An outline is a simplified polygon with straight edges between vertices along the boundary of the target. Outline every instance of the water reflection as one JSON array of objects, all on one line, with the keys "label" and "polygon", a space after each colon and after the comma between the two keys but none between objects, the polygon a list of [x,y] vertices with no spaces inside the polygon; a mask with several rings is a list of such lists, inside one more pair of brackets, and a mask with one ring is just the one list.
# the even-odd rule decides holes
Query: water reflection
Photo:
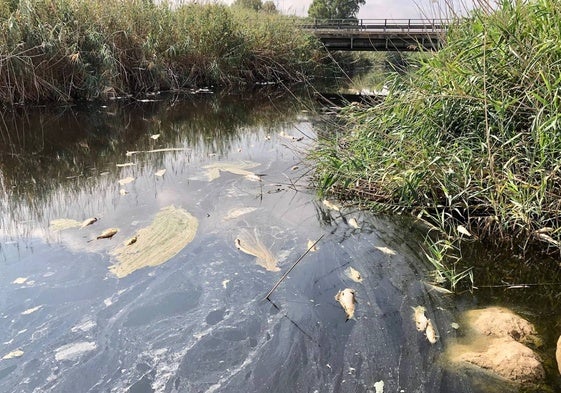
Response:
[{"label": "water reflection", "polygon": [[[419,256],[419,236],[412,221],[390,220],[347,209],[335,211],[318,201],[307,189],[306,170],[298,153],[312,147],[315,128],[299,107],[279,99],[254,101],[208,96],[185,101],[135,104],[114,103],[107,107],[70,108],[4,115],[0,161],[2,177],[0,248],[0,391],[115,392],[284,392],[289,391],[374,392],[383,380],[386,391],[451,392],[486,391],[472,387],[468,378],[443,368],[439,362],[443,347],[458,334],[448,327],[454,319],[452,298],[438,293],[427,293],[423,283],[428,274]],[[197,218],[196,234],[163,264],[145,266],[126,275],[113,274],[116,251],[136,233],[140,245],[148,235],[142,231],[151,227],[163,210]],[[245,233],[255,236],[274,258],[279,270],[263,268],[254,254],[240,251],[235,240]],[[416,330],[411,308],[424,305],[440,337],[433,346]],[[309,253],[267,301],[263,297],[286,270],[307,248],[307,244],[323,235],[316,251]],[[354,319],[346,322],[346,315],[333,296],[346,287],[354,289],[358,300]],[[91,225],[54,231],[49,226],[54,219],[84,220],[90,216],[99,219]],[[106,228],[119,229],[112,239],[95,239]],[[149,248],[168,244],[166,228]],[[362,282],[355,282],[345,273],[350,266],[362,275]]]}]

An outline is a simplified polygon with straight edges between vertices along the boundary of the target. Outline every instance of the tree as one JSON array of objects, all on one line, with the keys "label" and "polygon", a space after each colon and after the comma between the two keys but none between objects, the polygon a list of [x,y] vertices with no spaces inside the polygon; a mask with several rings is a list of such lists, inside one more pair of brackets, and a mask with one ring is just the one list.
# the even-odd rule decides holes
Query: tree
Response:
[{"label": "tree", "polygon": [[263,3],[261,11],[267,13],[272,14],[276,14],[279,12],[278,11],[275,4],[272,0],[267,0]]},{"label": "tree", "polygon": [[313,1],[308,10],[308,16],[317,19],[355,19],[361,5],[365,4],[367,0],[313,0]]},{"label": "tree", "polygon": [[260,11],[263,6],[263,4],[261,0],[235,0],[232,6],[237,7],[245,8],[247,9],[251,9],[255,11]]}]

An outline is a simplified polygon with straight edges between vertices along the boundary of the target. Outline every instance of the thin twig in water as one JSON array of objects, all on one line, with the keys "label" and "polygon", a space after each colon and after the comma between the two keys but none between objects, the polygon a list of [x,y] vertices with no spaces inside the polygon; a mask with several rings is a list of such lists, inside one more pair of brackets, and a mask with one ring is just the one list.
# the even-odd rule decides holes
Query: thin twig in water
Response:
[{"label": "thin twig in water", "polygon": [[306,251],[305,253],[300,256],[292,266],[288,269],[267,294],[265,297],[265,299],[270,301],[269,297],[280,284],[294,268],[315,246],[324,236],[324,234],[322,234]]}]

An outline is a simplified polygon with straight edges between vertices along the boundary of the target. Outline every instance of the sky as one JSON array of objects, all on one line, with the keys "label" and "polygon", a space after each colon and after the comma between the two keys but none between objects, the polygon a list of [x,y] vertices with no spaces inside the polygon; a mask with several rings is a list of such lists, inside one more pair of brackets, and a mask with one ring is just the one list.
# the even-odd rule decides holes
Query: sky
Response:
[{"label": "sky", "polygon": [[[431,18],[435,18],[446,17],[445,13],[438,10],[447,8],[442,4],[452,4],[454,9],[461,10],[469,7],[467,4],[478,0],[366,0],[366,4],[361,7],[357,18],[370,19],[413,19],[426,17]],[[307,16],[307,12],[312,0],[273,0],[281,12],[287,14],[295,14],[301,16]]]}]

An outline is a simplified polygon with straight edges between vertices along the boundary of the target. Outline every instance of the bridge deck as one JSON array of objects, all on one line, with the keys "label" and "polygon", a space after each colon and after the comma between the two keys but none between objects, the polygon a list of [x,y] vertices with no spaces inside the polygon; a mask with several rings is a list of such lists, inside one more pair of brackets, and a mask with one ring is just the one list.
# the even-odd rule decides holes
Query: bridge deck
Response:
[{"label": "bridge deck", "polygon": [[361,51],[413,51],[422,48],[428,50],[438,50],[446,32],[447,23],[442,20],[388,20],[360,19],[358,20],[318,20],[302,26],[307,30],[311,30],[324,44],[327,49],[332,50]]}]

